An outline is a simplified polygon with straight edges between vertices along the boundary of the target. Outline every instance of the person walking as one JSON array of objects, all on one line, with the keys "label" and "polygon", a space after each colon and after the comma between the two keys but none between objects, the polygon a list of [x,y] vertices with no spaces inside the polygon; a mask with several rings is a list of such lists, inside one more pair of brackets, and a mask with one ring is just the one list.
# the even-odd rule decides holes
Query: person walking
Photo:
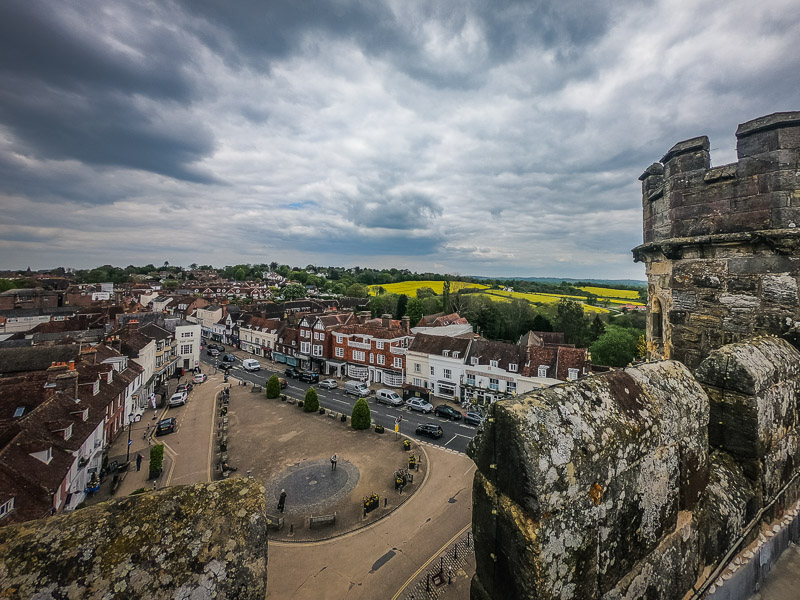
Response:
[{"label": "person walking", "polygon": [[136,462],[137,472],[141,470],[141,466],[143,458],[143,456],[139,453],[137,453],[136,460]]},{"label": "person walking", "polygon": [[286,495],[285,489],[282,489],[281,492],[279,499],[278,505],[278,509],[282,514],[284,511],[285,504],[287,493]]},{"label": "person walking", "polygon": [[336,470],[337,463],[338,459],[338,457],[336,453],[335,453],[331,456],[330,460],[331,464],[331,470]]}]

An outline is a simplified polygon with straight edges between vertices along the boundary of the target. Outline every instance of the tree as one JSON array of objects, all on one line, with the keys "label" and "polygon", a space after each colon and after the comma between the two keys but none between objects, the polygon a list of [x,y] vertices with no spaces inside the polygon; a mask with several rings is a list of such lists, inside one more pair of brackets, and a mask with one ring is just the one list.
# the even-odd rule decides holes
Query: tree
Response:
[{"label": "tree", "polygon": [[305,395],[303,408],[304,412],[316,412],[319,408],[318,394],[314,388],[310,387],[307,391]]},{"label": "tree", "polygon": [[544,332],[552,332],[553,328],[552,324],[549,319],[542,315],[538,314],[534,317],[531,327],[531,330],[535,331]]},{"label": "tree", "polygon": [[556,329],[564,333],[566,342],[574,344],[579,347],[585,346],[587,334],[587,329],[586,322],[584,318],[584,310],[581,304],[567,298],[563,298],[558,302],[556,321]]},{"label": "tree", "polygon": [[406,294],[399,295],[395,315],[395,319],[400,319],[406,315],[408,302],[409,298]]},{"label": "tree", "polygon": [[369,304],[370,310],[375,317],[380,317],[384,314],[394,314],[397,312],[398,300],[398,294],[387,293],[379,296],[372,297]]},{"label": "tree", "polygon": [[623,367],[632,361],[636,355],[638,342],[638,336],[635,331],[618,327],[614,325],[609,325],[606,331],[590,348],[593,363],[613,367]]},{"label": "tree", "polygon": [[164,445],[162,444],[154,445],[150,450],[149,473],[148,479],[155,479],[160,476],[163,465]]},{"label": "tree", "polygon": [[589,328],[589,338],[590,342],[593,342],[600,338],[604,334],[606,329],[605,324],[602,320],[598,314],[596,314]]},{"label": "tree", "polygon": [[277,374],[273,374],[270,378],[267,383],[266,392],[266,397],[270,399],[278,398],[280,395],[280,382]]},{"label": "tree", "polygon": [[235,280],[240,281],[244,281],[246,277],[246,273],[244,269],[245,268],[240,267],[235,270],[234,275]]},{"label": "tree", "polygon": [[196,263],[192,263],[189,265],[189,269],[192,270],[197,270],[198,268],[198,264]]},{"label": "tree", "polygon": [[421,300],[431,297],[435,297],[436,295],[435,291],[429,287],[421,287],[416,290],[416,297]]},{"label": "tree", "polygon": [[450,313],[450,280],[446,279],[443,284],[442,299],[442,310],[446,313]]},{"label": "tree", "polygon": [[351,425],[353,429],[358,430],[368,429],[371,424],[371,410],[365,398],[359,398],[354,405],[351,415]]},{"label": "tree", "polygon": [[306,296],[306,288],[302,284],[296,283],[291,283],[282,288],[282,295],[285,300],[294,300],[302,298]]},{"label": "tree", "polygon": [[173,279],[169,279],[164,281],[164,287],[168,289],[174,289],[178,287],[179,282]]},{"label": "tree", "polygon": [[361,298],[367,298],[369,295],[367,289],[364,285],[358,283],[354,283],[348,287],[346,291],[346,296],[350,297]]},{"label": "tree", "polygon": [[415,326],[423,316],[423,310],[422,301],[418,298],[409,298],[406,309],[406,315],[409,316],[411,328]]}]

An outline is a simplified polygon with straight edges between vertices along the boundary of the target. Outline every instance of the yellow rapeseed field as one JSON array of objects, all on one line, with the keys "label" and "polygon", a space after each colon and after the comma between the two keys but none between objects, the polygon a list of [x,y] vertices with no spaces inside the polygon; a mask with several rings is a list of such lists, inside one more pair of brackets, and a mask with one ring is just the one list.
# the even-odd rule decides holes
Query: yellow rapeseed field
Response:
[{"label": "yellow rapeseed field", "polygon": [[[368,286],[368,290],[371,295],[377,295],[377,288],[382,286],[387,293],[404,294],[410,297],[415,297],[417,289],[428,287],[432,289],[436,294],[442,294],[444,281],[407,281],[397,283]],[[450,289],[452,293],[461,289],[468,288],[488,289],[488,286],[481,284],[470,283],[459,281],[451,281]]]},{"label": "yellow rapeseed field", "polygon": [[579,287],[578,289],[594,294],[603,299],[612,299],[635,300],[639,298],[638,292],[634,290],[613,289],[596,287]]}]

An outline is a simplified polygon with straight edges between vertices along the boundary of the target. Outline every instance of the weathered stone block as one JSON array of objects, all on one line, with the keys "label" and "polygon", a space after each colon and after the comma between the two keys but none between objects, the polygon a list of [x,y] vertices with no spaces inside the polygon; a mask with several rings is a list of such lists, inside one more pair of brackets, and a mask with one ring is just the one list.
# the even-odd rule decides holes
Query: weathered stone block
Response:
[{"label": "weathered stone block", "polygon": [[672,290],[672,305],[675,310],[679,310],[692,311],[696,306],[696,293],[692,291],[686,291]]},{"label": "weathered stone block", "polygon": [[764,275],[761,279],[761,285],[763,297],[766,302],[794,306],[800,305],[800,297],[798,297],[798,291],[797,278],[787,273],[779,274]]}]

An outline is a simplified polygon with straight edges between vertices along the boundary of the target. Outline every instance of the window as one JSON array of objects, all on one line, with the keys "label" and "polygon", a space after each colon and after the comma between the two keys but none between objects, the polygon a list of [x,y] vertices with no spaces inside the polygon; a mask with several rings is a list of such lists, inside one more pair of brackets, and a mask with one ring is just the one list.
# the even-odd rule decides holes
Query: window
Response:
[{"label": "window", "polygon": [[192,354],[192,344],[182,344],[180,354],[184,355],[191,354]]},{"label": "window", "polygon": [[449,356],[450,351],[448,350],[443,350],[442,352],[442,356],[447,357]]},{"label": "window", "polygon": [[309,354],[310,352],[310,346],[311,346],[310,342],[301,342],[300,348],[300,352],[304,354]]},{"label": "window", "polygon": [[20,406],[16,408],[16,409],[13,416],[14,418],[18,418],[22,416],[24,414],[25,410],[25,406]]},{"label": "window", "polygon": [[435,370],[434,366],[430,366],[430,374],[431,376],[435,376]]},{"label": "window", "polygon": [[12,498],[0,505],[0,519],[1,519],[8,515],[14,509],[15,501],[15,497]]},{"label": "window", "polygon": [[498,361],[496,360],[490,360],[490,367],[497,367],[498,365]]},{"label": "window", "polygon": [[322,356],[322,346],[320,345],[314,345],[313,348],[313,353],[312,351],[313,356],[320,357]]},{"label": "window", "polygon": [[477,357],[472,357],[471,360],[471,365],[475,366],[476,365],[478,364],[479,360]]},{"label": "window", "polygon": [[376,341],[376,349],[381,350],[385,349],[384,348],[384,342],[382,341]]},{"label": "window", "polygon": [[319,335],[319,338],[317,338],[321,341],[324,341],[325,337],[325,334],[321,332],[317,335]]},{"label": "window", "polygon": [[360,361],[364,361],[365,359],[365,352],[356,350],[354,350],[353,353],[353,360]]},{"label": "window", "polygon": [[421,371],[421,365],[418,363],[414,363],[414,372],[416,373],[420,373]]},{"label": "window", "polygon": [[182,338],[189,338],[193,337],[193,332],[182,332],[181,335]]},{"label": "window", "polygon": [[499,390],[499,381],[498,379],[490,378],[489,381],[489,388],[496,391]]},{"label": "window", "polygon": [[340,347],[337,347],[335,350],[335,356],[338,358],[343,358],[344,354],[344,349]]},{"label": "window", "polygon": [[343,336],[337,335],[335,336],[337,344],[338,343],[342,343],[343,340]]},{"label": "window", "polygon": [[369,360],[370,364],[374,364],[375,360],[374,359],[374,353],[370,353],[369,356]]},{"label": "window", "polygon": [[547,371],[549,367],[545,365],[541,365],[538,367],[537,376],[540,377],[547,377]]},{"label": "window", "polygon": [[508,371],[513,372],[517,372],[518,368],[518,365],[515,363],[509,363],[508,367]]},{"label": "window", "polygon": [[403,359],[399,357],[395,358],[394,359],[393,364],[394,368],[402,369],[403,365]]},{"label": "window", "polygon": [[468,385],[474,386],[475,384],[475,375],[473,374],[467,374],[466,379],[467,386]]},{"label": "window", "polygon": [[459,358],[460,352],[458,351],[453,351],[452,356],[454,358]]},{"label": "window", "polygon": [[73,424],[70,424],[64,431],[64,439],[68,441],[71,437],[73,432]]},{"label": "window", "polygon": [[378,354],[377,361],[379,365],[384,365],[385,363],[385,356],[382,354]]},{"label": "window", "polygon": [[422,383],[421,379],[417,378],[414,378],[413,381],[413,385],[417,387],[422,387]]},{"label": "window", "polygon": [[574,368],[569,368],[568,371],[568,380],[572,381],[578,378],[578,369]]},{"label": "window", "polygon": [[507,382],[506,385],[506,390],[508,393],[515,394],[516,392],[516,382]]},{"label": "window", "polygon": [[452,379],[451,372],[451,370],[449,369],[444,369],[443,372],[443,378],[448,380]]}]

